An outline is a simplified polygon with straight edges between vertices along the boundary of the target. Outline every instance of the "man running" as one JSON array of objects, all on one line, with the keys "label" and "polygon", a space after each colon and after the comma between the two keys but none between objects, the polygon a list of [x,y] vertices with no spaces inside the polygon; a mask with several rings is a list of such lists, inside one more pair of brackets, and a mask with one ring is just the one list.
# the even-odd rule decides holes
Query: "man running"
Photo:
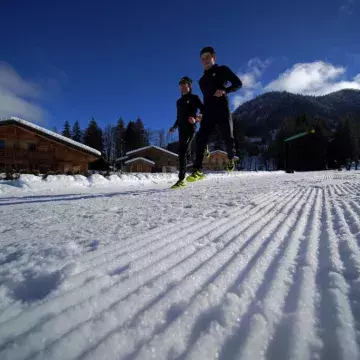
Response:
[{"label": "man running", "polygon": [[[204,73],[199,81],[199,85],[204,97],[203,119],[202,119],[196,141],[196,159],[193,169],[193,173],[185,179],[190,182],[196,181],[205,178],[202,171],[203,165],[203,155],[210,135],[217,124],[226,145],[228,160],[228,171],[234,171],[235,167],[234,157],[235,155],[235,144],[233,132],[233,121],[229,104],[228,94],[236,91],[242,87],[242,81],[225,65],[220,66],[216,64],[216,55],[215,50],[211,47],[206,47],[201,50],[200,55],[204,69]],[[227,87],[226,86],[230,81],[231,85]]]},{"label": "man running", "polygon": [[[192,80],[186,76],[180,79],[179,85],[182,96],[177,101],[177,117],[173,127],[170,128],[169,132],[172,133],[178,128],[179,132],[179,180],[172,187],[173,189],[186,186],[184,181],[186,173],[187,158],[191,150],[191,144],[196,131],[196,122],[200,122],[202,116],[203,104],[198,95],[192,94]],[[198,109],[201,112],[197,115]]]}]

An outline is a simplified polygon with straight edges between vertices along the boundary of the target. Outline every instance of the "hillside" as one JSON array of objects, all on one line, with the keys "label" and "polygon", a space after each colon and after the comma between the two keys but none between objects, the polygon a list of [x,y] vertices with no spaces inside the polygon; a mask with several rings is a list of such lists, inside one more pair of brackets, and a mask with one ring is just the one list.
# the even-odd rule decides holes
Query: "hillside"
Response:
[{"label": "hillside", "polygon": [[330,126],[334,125],[341,116],[351,113],[360,119],[360,91],[356,90],[342,90],[323,96],[307,96],[285,92],[268,92],[252,100],[245,103],[234,111],[234,117],[235,121],[245,128],[247,134],[253,136],[257,135],[266,136],[270,130],[278,128],[284,118],[294,116],[305,114],[310,118],[318,117],[326,120]]}]

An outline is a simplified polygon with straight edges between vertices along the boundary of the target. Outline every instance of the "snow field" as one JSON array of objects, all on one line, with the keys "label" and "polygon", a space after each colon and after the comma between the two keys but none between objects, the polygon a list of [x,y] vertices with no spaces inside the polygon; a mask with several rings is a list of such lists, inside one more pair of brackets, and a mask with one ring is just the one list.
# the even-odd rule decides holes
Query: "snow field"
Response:
[{"label": "snow field", "polygon": [[[360,303],[359,279],[360,271],[359,243],[360,237],[360,173],[322,172],[290,175],[279,174],[267,176],[211,178],[179,191],[167,191],[158,183],[151,189],[121,193],[45,195],[38,195],[1,199],[0,216],[5,219],[0,238],[2,249],[0,277],[0,359],[250,359],[354,359],[359,357]],[[25,217],[30,211],[38,215],[31,221]]]}]

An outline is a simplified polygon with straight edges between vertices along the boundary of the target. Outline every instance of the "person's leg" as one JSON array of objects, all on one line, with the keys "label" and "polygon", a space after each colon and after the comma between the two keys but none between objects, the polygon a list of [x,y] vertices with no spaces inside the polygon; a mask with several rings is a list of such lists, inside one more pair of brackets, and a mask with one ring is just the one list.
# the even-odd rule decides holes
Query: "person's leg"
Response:
[{"label": "person's leg", "polygon": [[193,139],[194,135],[194,131],[190,130],[184,132],[180,134],[179,141],[180,139],[179,150],[179,179],[180,181],[185,179],[187,163],[187,157],[188,157],[191,150],[191,143]]},{"label": "person's leg", "polygon": [[229,161],[233,160],[236,153],[234,136],[233,131],[233,122],[231,114],[225,112],[219,116],[218,117],[218,124],[219,130],[225,143],[227,151]]},{"label": "person's leg", "polygon": [[210,157],[210,153],[208,143],[205,148],[204,155],[205,158],[209,159]]},{"label": "person's leg", "polygon": [[185,176],[186,170],[186,152],[184,148],[184,144],[181,142],[180,141],[179,148],[179,180],[183,180]]},{"label": "person's leg", "polygon": [[200,122],[200,127],[196,140],[196,159],[194,165],[194,171],[199,170],[197,171],[202,171],[204,153],[207,145],[208,139],[214,127],[214,123],[212,119],[208,117],[204,117],[201,123]]}]

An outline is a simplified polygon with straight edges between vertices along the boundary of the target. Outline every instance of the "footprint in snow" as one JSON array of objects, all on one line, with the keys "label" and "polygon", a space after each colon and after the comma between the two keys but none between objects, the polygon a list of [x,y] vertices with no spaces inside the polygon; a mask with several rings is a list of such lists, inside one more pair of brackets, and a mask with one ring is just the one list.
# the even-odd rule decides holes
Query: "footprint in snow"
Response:
[{"label": "footprint in snow", "polygon": [[237,203],[233,201],[231,201],[224,204],[229,207],[233,207],[237,206]]},{"label": "footprint in snow", "polygon": [[56,271],[52,273],[42,274],[27,274],[24,280],[16,285],[12,290],[13,297],[17,300],[28,303],[44,299],[47,296],[53,291],[60,285],[62,279],[62,275],[60,271]]},{"label": "footprint in snow", "polygon": [[11,229],[10,227],[0,226],[0,233],[4,233],[12,230]]},{"label": "footprint in snow", "polygon": [[7,255],[4,260],[0,260],[0,265],[4,265],[10,263],[19,259],[22,255],[23,254],[21,250],[17,250]]},{"label": "footprint in snow", "polygon": [[90,249],[88,250],[89,252],[97,250],[98,246],[99,246],[100,242],[99,240],[93,240],[87,247]]},{"label": "footprint in snow", "polygon": [[117,268],[108,274],[111,276],[115,276],[120,275],[122,274],[130,268],[130,264],[125,264],[127,265],[121,266]]}]

